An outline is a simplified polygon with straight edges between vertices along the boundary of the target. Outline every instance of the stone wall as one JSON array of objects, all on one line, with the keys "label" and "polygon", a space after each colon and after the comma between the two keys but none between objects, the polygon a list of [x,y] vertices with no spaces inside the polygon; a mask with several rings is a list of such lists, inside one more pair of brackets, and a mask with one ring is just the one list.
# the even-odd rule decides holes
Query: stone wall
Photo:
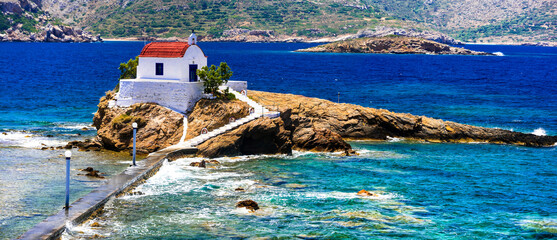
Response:
[{"label": "stone wall", "polygon": [[[120,89],[117,97],[116,105],[122,107],[127,107],[137,103],[142,103],[153,102],[181,113],[185,113],[191,111],[197,101],[202,98],[203,88],[202,82],[186,82],[167,80],[140,80],[124,79],[120,81]],[[229,81],[227,85],[232,89],[238,91],[247,90],[247,82],[243,81]]]}]

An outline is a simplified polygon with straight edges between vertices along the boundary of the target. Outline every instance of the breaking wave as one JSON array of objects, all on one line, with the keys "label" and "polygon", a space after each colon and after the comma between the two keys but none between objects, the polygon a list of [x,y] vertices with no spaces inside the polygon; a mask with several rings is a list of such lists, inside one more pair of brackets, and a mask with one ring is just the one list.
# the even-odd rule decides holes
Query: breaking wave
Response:
[{"label": "breaking wave", "polygon": [[545,136],[547,135],[546,131],[542,128],[538,128],[536,129],[531,133],[538,136]]}]

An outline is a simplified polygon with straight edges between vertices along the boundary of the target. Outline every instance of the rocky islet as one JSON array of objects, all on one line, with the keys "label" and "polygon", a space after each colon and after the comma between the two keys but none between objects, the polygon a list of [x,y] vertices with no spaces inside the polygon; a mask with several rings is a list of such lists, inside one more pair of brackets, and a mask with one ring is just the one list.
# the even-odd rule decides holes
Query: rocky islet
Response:
[{"label": "rocky islet", "polygon": [[335,42],[304,49],[297,50],[297,52],[320,52],[343,53],[369,53],[412,54],[455,55],[492,55],[494,54],[483,52],[479,52],[457,47],[453,47],[448,45],[417,37],[408,37],[393,35],[394,36],[378,37],[366,37]]}]

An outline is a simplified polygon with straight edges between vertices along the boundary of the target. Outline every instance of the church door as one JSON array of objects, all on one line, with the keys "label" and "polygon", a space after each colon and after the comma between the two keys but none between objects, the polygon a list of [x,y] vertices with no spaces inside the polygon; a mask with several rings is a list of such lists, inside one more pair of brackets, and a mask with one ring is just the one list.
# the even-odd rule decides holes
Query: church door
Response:
[{"label": "church door", "polygon": [[196,82],[197,80],[197,75],[196,73],[198,66],[197,64],[193,64],[189,65],[189,81],[192,82]]}]

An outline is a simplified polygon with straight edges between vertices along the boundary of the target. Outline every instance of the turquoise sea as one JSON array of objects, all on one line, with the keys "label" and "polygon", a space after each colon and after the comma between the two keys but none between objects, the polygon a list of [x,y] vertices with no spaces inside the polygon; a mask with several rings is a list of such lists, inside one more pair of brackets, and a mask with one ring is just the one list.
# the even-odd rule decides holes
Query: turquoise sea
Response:
[{"label": "turquoise sea", "polygon": [[[275,238],[330,239],[557,239],[557,151],[555,147],[537,148],[484,144],[436,144],[393,139],[388,142],[350,142],[360,155],[351,158],[338,155],[296,152],[291,156],[247,156],[217,159],[224,164],[216,169],[190,168],[189,163],[200,159],[182,159],[165,164],[157,174],[137,189],[145,195],[124,196],[109,202],[103,215],[80,226],[71,226],[64,239],[96,237],[112,239],[239,239],[265,237]],[[469,45],[469,49],[504,53],[499,57],[473,56],[439,56],[421,55],[296,53],[291,51],[314,44],[199,43],[212,65],[226,60],[234,72],[234,79],[248,81],[249,89],[299,94],[343,102],[471,124],[539,134],[557,135],[557,48],[510,46]],[[144,42],[106,42],[90,44],[0,43],[0,62],[0,137],[0,239],[15,238],[62,207],[64,199],[64,161],[61,150],[39,150],[43,147],[59,146],[68,141],[95,136],[95,131],[89,126],[99,98],[117,84],[118,64],[138,55]],[[100,169],[108,178],[128,167],[131,157],[126,153],[74,152],[72,171],[72,201],[104,182],[78,175],[78,169],[90,166]],[[236,201],[254,199],[262,207],[255,214],[235,209]],[[361,188],[376,193],[371,198],[355,195]],[[239,187],[245,188],[244,192],[234,191]]]}]

